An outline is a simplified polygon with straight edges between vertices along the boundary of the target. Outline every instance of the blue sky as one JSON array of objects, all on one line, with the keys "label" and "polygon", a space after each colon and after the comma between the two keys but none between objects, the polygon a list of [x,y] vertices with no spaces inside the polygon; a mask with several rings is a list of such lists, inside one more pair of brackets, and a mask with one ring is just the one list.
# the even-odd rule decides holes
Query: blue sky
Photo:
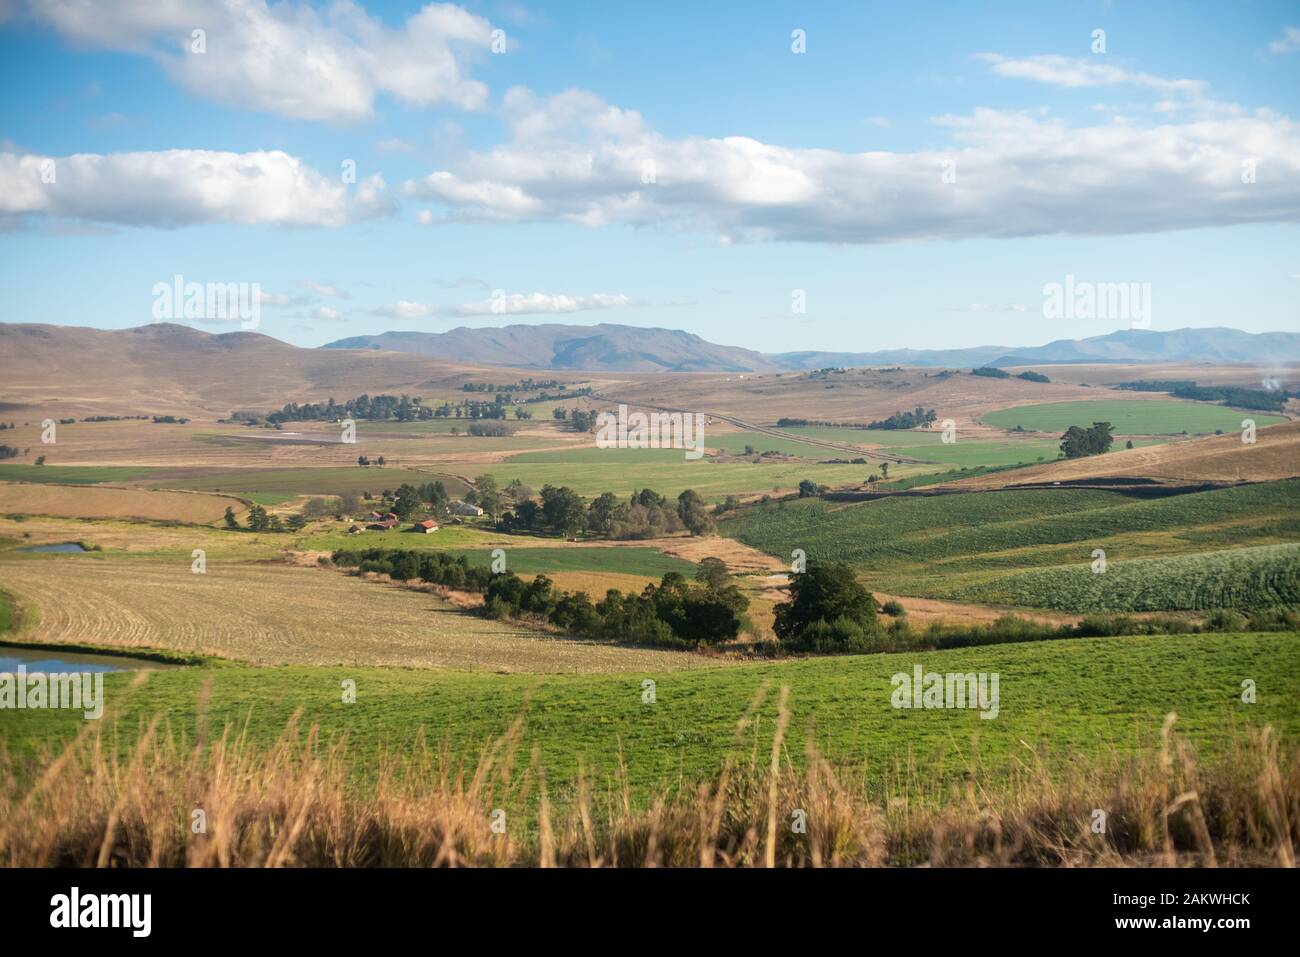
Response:
[{"label": "blue sky", "polygon": [[[153,285],[181,274],[189,281],[258,283],[264,295],[258,330],[304,346],[362,333],[540,322],[658,324],[765,351],[1032,344],[1123,329],[1122,319],[1045,319],[1042,286],[1072,275],[1083,281],[1150,283],[1153,329],[1224,324],[1253,331],[1300,329],[1300,3],[1123,3],[746,4],[418,3],[312,4],[217,0],[99,4],[91,16],[83,0],[0,0],[0,276],[9,320],[125,328],[152,321]],[[227,322],[194,320],[210,332],[236,328]],[[806,53],[792,51],[793,30],[804,30]],[[57,180],[40,179],[49,159]],[[800,289],[807,311],[791,310]]]}]

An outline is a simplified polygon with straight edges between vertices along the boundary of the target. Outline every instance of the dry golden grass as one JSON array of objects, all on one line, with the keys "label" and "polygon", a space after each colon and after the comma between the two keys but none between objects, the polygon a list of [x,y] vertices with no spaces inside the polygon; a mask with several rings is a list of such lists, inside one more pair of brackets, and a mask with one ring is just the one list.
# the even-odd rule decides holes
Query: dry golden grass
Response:
[{"label": "dry golden grass", "polygon": [[257,664],[360,664],[544,673],[675,670],[706,665],[706,659],[690,655],[563,639],[461,612],[438,596],[397,586],[378,584],[328,570],[283,564],[242,564],[208,560],[206,574],[192,574],[188,555],[171,562],[60,556],[0,559],[0,579],[23,607],[23,640],[132,648],[148,647],[215,656]]},{"label": "dry golden grass", "polygon": [[263,560],[277,557],[290,539],[286,534],[268,532],[231,534],[219,523],[214,526],[175,526],[160,524],[147,524],[126,520],[57,518],[40,516],[0,517],[0,539],[11,539],[23,546],[74,541],[82,542],[109,552],[119,552],[167,560],[187,558],[194,548],[203,548],[209,557],[231,560]]},{"label": "dry golden grass", "polygon": [[1258,430],[1255,444],[1244,444],[1239,433],[1225,434],[1155,446],[1113,451],[1104,455],[1047,464],[986,475],[953,483],[953,487],[972,490],[1001,487],[1012,484],[1076,481],[1101,477],[1154,479],[1171,483],[1198,482],[1245,482],[1268,481],[1300,476],[1300,420]]},{"label": "dry golden grass", "polygon": [[[550,422],[533,424],[527,433],[508,439],[386,430],[383,422],[358,422],[356,445],[340,443],[341,430],[321,422],[290,424],[282,431],[219,423],[215,418],[197,418],[185,424],[156,424],[147,421],[81,422],[58,426],[56,445],[41,445],[39,424],[34,422],[5,433],[8,444],[31,449],[30,455],[11,461],[30,465],[37,454],[45,454],[49,465],[65,466],[130,466],[182,470],[282,469],[355,466],[358,455],[384,456],[391,466],[442,466],[449,469],[459,463],[473,476],[477,466],[503,461],[510,452],[552,450],[589,443],[591,437],[565,432]],[[151,483],[166,486],[167,473],[148,477]]]},{"label": "dry golden grass", "polygon": [[[1167,718],[1160,745],[1130,757],[1084,757],[1053,773],[1034,753],[998,785],[974,766],[964,788],[937,794],[922,771],[874,790],[860,775],[837,773],[808,737],[797,767],[788,742],[788,689],[781,688],[771,742],[749,733],[764,689],[737,723],[737,745],[752,742],[749,758],[729,757],[715,779],[668,784],[649,808],[634,806],[622,770],[612,786],[597,790],[579,770],[576,792],[561,806],[552,800],[538,752],[519,754],[523,715],[470,768],[453,764],[447,750],[424,746],[380,755],[381,771],[357,783],[345,739],[322,741],[315,726],[304,732],[293,719],[277,743],[265,750],[250,744],[238,728],[226,727],[209,741],[200,703],[199,741],[182,741],[157,717],[140,729],[123,757],[111,719],[91,723],[33,778],[24,777],[0,748],[0,866],[224,867],[490,866],[655,867],[1034,866],[1294,866],[1300,825],[1300,755],[1281,749],[1269,728],[1245,732],[1227,764],[1203,768]],[[1105,833],[1093,833],[1094,808],[1106,812]],[[195,833],[196,811],[203,811],[203,826]]]},{"label": "dry golden grass", "polygon": [[220,519],[228,506],[240,515],[247,507],[238,499],[230,496],[193,492],[73,485],[0,483],[0,513],[88,519],[131,519],[206,524]]}]

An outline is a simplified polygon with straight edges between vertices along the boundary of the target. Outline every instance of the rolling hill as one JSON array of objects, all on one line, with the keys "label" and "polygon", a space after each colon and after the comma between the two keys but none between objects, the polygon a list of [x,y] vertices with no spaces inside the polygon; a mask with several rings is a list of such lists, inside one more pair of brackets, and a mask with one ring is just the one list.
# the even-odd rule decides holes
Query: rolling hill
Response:
[{"label": "rolling hill", "polygon": [[963,349],[931,350],[900,349],[869,352],[807,351],[765,354],[742,348],[719,345],[683,331],[607,324],[588,326],[540,324],[485,328],[457,328],[444,333],[403,331],[349,338],[326,344],[323,349],[366,349],[405,352],[479,364],[562,370],[615,371],[709,371],[732,372],[797,371],[836,367],[896,365],[960,368],[983,366],[1007,367],[1040,364],[1103,363],[1275,363],[1300,361],[1300,333],[1249,333],[1227,328],[1182,329],[1169,331],[1127,329],[1084,339],[1053,341],[1038,347],[983,346]]},{"label": "rolling hill", "polygon": [[567,370],[664,372],[703,371],[772,371],[778,367],[756,351],[716,344],[686,331],[607,324],[588,326],[540,324],[536,325],[512,325],[501,328],[456,328],[444,333],[412,332],[387,332],[379,335],[348,338],[326,344],[322,349],[362,349],[404,352],[476,364]]}]

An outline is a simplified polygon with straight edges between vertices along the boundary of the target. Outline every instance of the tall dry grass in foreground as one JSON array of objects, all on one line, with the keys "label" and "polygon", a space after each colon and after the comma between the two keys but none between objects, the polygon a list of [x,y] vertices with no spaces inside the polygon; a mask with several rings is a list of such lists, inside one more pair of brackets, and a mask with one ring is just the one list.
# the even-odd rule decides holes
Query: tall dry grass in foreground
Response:
[{"label": "tall dry grass in foreground", "polygon": [[[661,866],[686,867],[927,865],[934,866],[1294,866],[1300,824],[1300,754],[1282,753],[1269,728],[1243,732],[1226,762],[1203,768],[1168,716],[1158,745],[1137,756],[1108,755],[1054,765],[1026,747],[1024,762],[995,780],[975,765],[958,787],[942,787],[915,770],[871,787],[864,773],[834,770],[809,739],[797,769],[790,753],[785,688],[770,741],[752,734],[762,691],[737,724],[737,750],[713,780],[668,789],[647,808],[634,805],[623,768],[598,789],[583,769],[558,803],[538,754],[520,755],[523,716],[469,768],[456,769],[446,751],[425,746],[379,757],[378,773],[358,783],[345,740],[326,743],[293,720],[273,747],[255,747],[231,727],[213,741],[182,742],[157,718],[120,749],[116,727],[93,724],[23,785],[10,758],[0,751],[0,864],[7,866]],[[493,832],[493,812],[497,807],[529,808],[507,817],[505,833]],[[1105,832],[1093,833],[1094,808],[1107,813]],[[194,833],[197,809],[205,813],[203,833]],[[802,810],[805,830],[794,828]]]}]

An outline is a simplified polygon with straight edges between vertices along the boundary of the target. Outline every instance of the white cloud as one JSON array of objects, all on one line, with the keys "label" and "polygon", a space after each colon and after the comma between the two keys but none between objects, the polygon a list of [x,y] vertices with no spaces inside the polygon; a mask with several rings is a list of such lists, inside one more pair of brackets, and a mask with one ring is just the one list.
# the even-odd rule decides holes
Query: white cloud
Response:
[{"label": "white cloud", "polygon": [[[1187,122],[1140,126],[1125,118],[1077,128],[1046,114],[977,109],[973,114],[935,118],[954,140],[951,150],[852,153],[771,145],[746,137],[670,139],[651,129],[637,112],[615,109],[590,92],[570,91],[542,100],[525,90],[510,90],[505,99],[505,119],[512,138],[483,153],[468,153],[453,166],[402,184],[403,194],[441,205],[449,218],[485,221],[565,221],[592,227],[613,223],[706,229],[725,242],[765,239],[862,243],[984,236],[1003,237],[1064,233],[1113,234],[1300,219],[1300,127],[1275,113],[1221,113]],[[1257,182],[1243,185],[1241,175],[1244,159],[1256,161]],[[946,163],[954,164],[955,183],[942,179]]]},{"label": "white cloud", "polygon": [[184,149],[111,154],[79,154],[58,158],[0,151],[0,217],[49,216],[123,225],[169,228],[212,222],[298,226],[339,226],[351,221],[391,213],[394,207],[380,176],[370,177],[350,192],[336,177],[328,177],[281,150],[238,153]]},{"label": "white cloud", "polygon": [[378,152],[385,154],[410,154],[416,151],[415,145],[407,141],[397,138],[393,138],[383,140],[378,142],[375,147]]},{"label": "white cloud", "polygon": [[1268,48],[1269,52],[1273,54],[1286,54],[1300,50],[1300,28],[1287,25],[1284,29],[1282,38],[1271,43]]},{"label": "white cloud", "polygon": [[427,304],[411,301],[401,300],[395,303],[383,306],[375,310],[373,314],[395,319],[413,319],[429,317],[435,314],[436,307]]},{"label": "white cloud", "polygon": [[[26,0],[27,14],[79,45],[124,51],[154,58],[178,84],[196,95],[230,105],[304,119],[351,123],[371,117],[377,93],[390,93],[408,105],[423,107],[444,103],[465,109],[479,109],[487,100],[487,86],[466,76],[465,65],[490,45],[490,22],[452,4],[427,4],[394,30],[350,0],[338,0],[319,9],[297,0],[269,4],[264,0],[55,0]],[[205,30],[206,52],[193,52],[192,31]]]},{"label": "white cloud", "polygon": [[1170,93],[1199,95],[1205,90],[1202,81],[1187,79],[1171,80],[1143,72],[1137,72],[1093,58],[1076,58],[1057,55],[1039,55],[1015,58],[993,53],[975,54],[976,59],[989,63],[994,73],[1006,77],[1025,79],[1070,88],[1122,85],[1136,85]]},{"label": "white cloud", "polygon": [[622,293],[610,294],[599,293],[583,296],[535,292],[526,294],[500,294],[486,299],[449,306],[442,306],[404,300],[375,309],[374,314],[394,319],[443,318],[502,315],[554,314],[630,307],[637,304],[633,298]]},{"label": "white cloud", "polygon": [[328,298],[345,300],[351,298],[351,293],[334,283],[311,280],[300,280],[298,284],[309,289],[318,295]]},{"label": "white cloud", "polygon": [[344,321],[344,316],[339,311],[327,306],[322,306],[315,310],[314,317],[320,319],[330,321]]}]

